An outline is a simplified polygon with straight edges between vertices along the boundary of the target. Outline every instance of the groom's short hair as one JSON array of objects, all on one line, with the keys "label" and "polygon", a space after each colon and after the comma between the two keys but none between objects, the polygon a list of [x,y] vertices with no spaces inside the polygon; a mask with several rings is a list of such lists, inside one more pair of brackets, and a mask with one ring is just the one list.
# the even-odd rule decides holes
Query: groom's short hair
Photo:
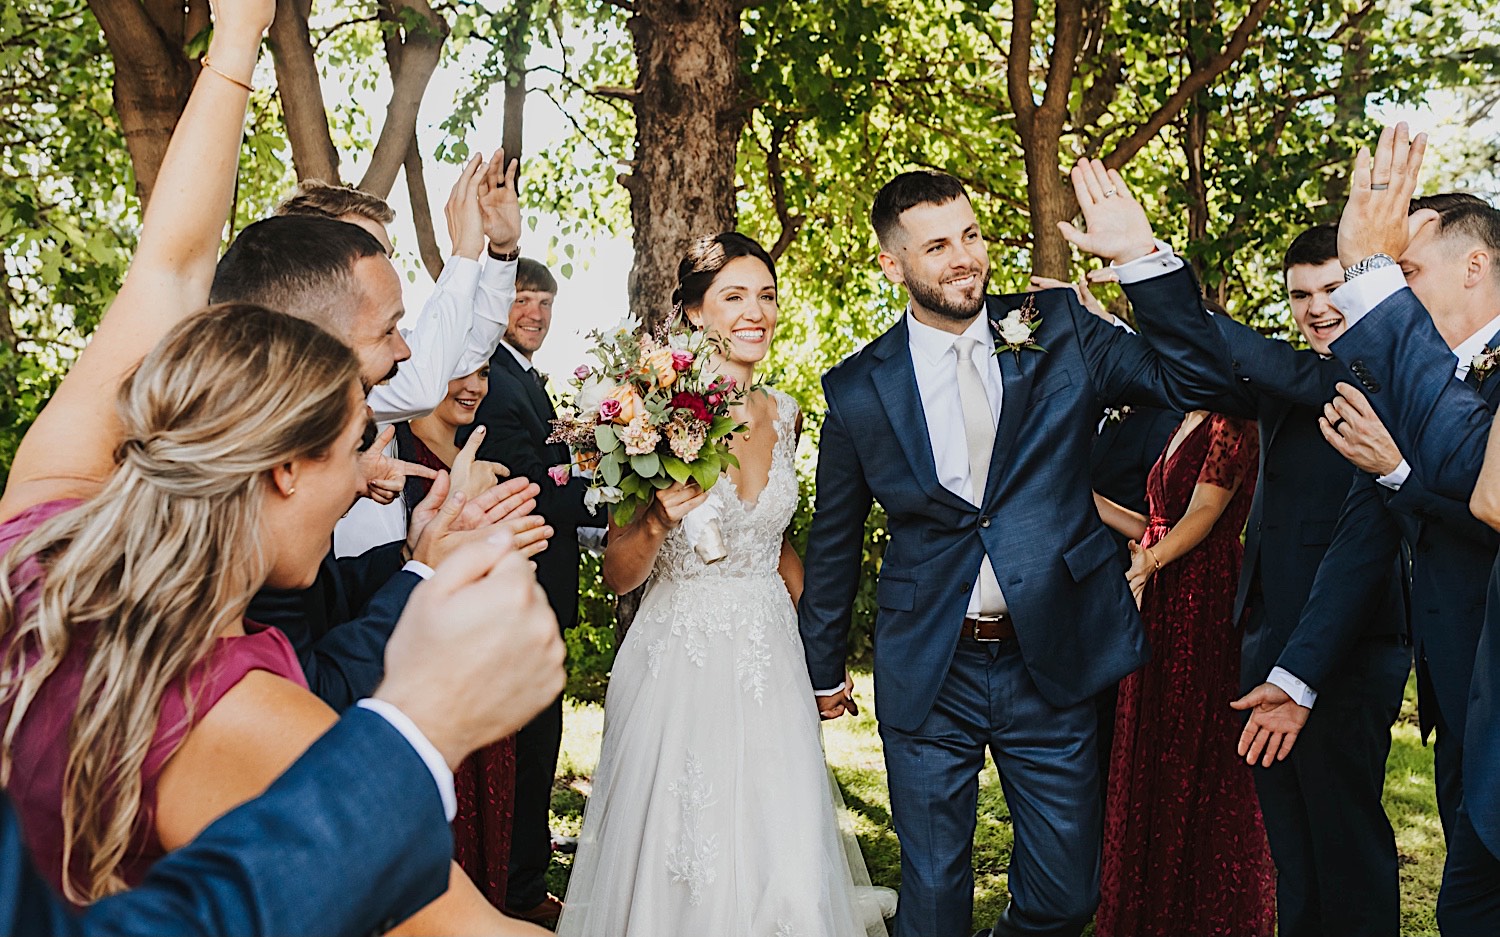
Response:
[{"label": "groom's short hair", "polygon": [[890,245],[900,231],[900,216],[909,209],[924,204],[942,205],[961,197],[967,199],[967,192],[961,181],[949,174],[928,170],[916,170],[900,174],[885,185],[876,195],[871,212],[871,223],[882,247]]}]

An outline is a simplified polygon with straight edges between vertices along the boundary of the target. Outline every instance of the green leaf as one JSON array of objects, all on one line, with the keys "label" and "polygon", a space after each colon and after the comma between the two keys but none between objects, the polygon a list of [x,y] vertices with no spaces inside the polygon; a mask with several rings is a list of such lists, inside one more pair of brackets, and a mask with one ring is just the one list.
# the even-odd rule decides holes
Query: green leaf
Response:
[{"label": "green leaf", "polygon": [[691,476],[691,470],[688,464],[675,456],[663,455],[661,460],[667,474],[675,482],[686,482]]},{"label": "green leaf", "polygon": [[594,432],[596,444],[601,453],[610,453],[615,451],[620,445],[617,433],[610,425],[596,425]]},{"label": "green leaf", "polygon": [[736,421],[729,417],[725,416],[715,417],[710,426],[708,434],[709,438],[717,438],[733,431],[736,425]]},{"label": "green leaf", "polygon": [[651,478],[661,472],[661,461],[655,452],[642,455],[635,455],[630,457],[630,464],[633,471],[644,478]]},{"label": "green leaf", "polygon": [[620,487],[622,483],[623,465],[618,451],[605,454],[601,459],[599,470],[607,486]]},{"label": "green leaf", "polygon": [[707,457],[688,464],[693,478],[702,489],[709,490],[720,476],[721,464],[717,458]]}]

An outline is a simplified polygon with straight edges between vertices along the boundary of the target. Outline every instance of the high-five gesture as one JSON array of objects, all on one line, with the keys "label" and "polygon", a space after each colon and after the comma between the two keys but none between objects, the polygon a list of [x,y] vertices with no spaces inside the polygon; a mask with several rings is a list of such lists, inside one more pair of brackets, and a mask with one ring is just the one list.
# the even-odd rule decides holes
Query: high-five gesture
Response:
[{"label": "high-five gesture", "polygon": [[495,152],[481,180],[479,191],[479,203],[483,216],[484,235],[488,238],[492,250],[502,253],[513,252],[518,247],[521,230],[521,219],[516,180],[518,166],[515,160],[506,161],[504,148]]},{"label": "high-five gesture", "polygon": [[480,189],[485,175],[486,167],[480,155],[476,154],[466,163],[445,204],[445,218],[454,256],[477,260],[484,249],[485,233],[482,213],[480,207]]},{"label": "high-five gesture", "polygon": [[1436,212],[1425,210],[1409,215],[1410,203],[1416,189],[1427,140],[1425,132],[1411,140],[1407,124],[1403,122],[1383,129],[1374,155],[1362,147],[1356,157],[1351,179],[1350,195],[1341,218],[1338,233],[1339,260],[1346,269],[1375,254],[1383,254],[1398,260],[1416,232],[1425,224],[1437,220]]},{"label": "high-five gesture", "polygon": [[1082,250],[1119,265],[1150,254],[1156,249],[1151,226],[1144,209],[1133,197],[1117,171],[1105,168],[1101,161],[1080,159],[1071,171],[1070,176],[1087,231],[1081,231],[1069,222],[1059,222],[1059,228],[1066,239]]},{"label": "high-five gesture", "polygon": [[215,33],[223,32],[236,36],[262,36],[274,22],[276,7],[275,0],[209,0]]}]

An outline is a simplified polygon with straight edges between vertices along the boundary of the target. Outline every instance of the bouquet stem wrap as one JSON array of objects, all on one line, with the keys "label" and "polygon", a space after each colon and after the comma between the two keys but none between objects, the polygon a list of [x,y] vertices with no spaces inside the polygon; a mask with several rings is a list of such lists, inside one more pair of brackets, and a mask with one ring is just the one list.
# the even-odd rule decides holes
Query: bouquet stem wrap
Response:
[{"label": "bouquet stem wrap", "polygon": [[683,530],[698,556],[707,566],[724,559],[728,552],[717,507],[706,502],[687,514],[682,521]]}]

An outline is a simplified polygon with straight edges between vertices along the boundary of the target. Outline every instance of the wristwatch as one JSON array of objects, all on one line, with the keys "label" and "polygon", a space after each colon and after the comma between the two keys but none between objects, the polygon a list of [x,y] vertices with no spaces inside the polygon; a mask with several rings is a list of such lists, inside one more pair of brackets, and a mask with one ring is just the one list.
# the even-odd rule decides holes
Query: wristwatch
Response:
[{"label": "wristwatch", "polygon": [[1395,265],[1396,261],[1390,255],[1383,253],[1375,253],[1357,262],[1344,270],[1344,278],[1346,282],[1350,281],[1361,275],[1376,269]]},{"label": "wristwatch", "polygon": [[502,252],[496,251],[492,246],[488,250],[489,256],[498,261],[506,262],[518,260],[521,252],[518,244],[514,249],[508,252]]}]

